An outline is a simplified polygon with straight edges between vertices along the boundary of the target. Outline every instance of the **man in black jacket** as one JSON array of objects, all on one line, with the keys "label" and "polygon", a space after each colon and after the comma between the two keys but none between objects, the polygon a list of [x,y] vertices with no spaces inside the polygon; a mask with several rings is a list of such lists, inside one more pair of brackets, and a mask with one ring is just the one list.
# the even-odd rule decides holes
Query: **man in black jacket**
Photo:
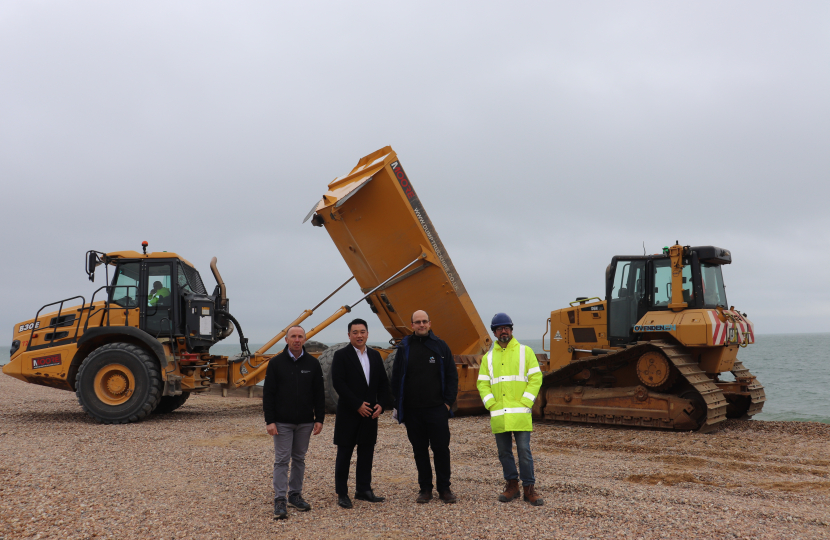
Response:
[{"label": "man in black jacket", "polygon": [[[274,436],[275,460],[273,475],[273,486],[275,493],[274,519],[287,519],[286,502],[301,511],[308,511],[312,507],[302,498],[302,492],[305,464],[305,457],[311,434],[317,435],[321,432],[325,415],[325,402],[322,370],[318,360],[306,352],[303,346],[306,340],[303,327],[296,326],[289,328],[286,338],[287,345],[282,353],[272,358],[267,368],[263,391],[263,405],[267,434]],[[288,479],[289,460],[291,464],[290,483]]]},{"label": "man in black jacket", "polygon": [[430,445],[433,451],[437,489],[440,499],[445,503],[456,503],[456,497],[450,489],[450,434],[448,420],[452,415],[451,407],[455,403],[458,390],[458,375],[452,353],[447,344],[432,332],[429,317],[425,311],[420,310],[413,313],[411,321],[414,334],[405,337],[397,347],[392,376],[392,387],[396,400],[398,423],[404,423],[411,443],[418,473],[419,493],[416,503],[428,503],[433,497],[432,469],[429,457]]},{"label": "man in black jacket", "polygon": [[335,353],[332,360],[331,373],[333,386],[339,397],[334,430],[334,444],[338,446],[335,467],[335,486],[338,497],[338,505],[344,508],[352,508],[352,503],[348,495],[347,485],[351,458],[356,445],[357,447],[356,482],[355,499],[381,503],[385,499],[374,494],[371,484],[374,448],[377,440],[378,423],[377,419],[384,410],[392,407],[392,396],[381,354],[366,345],[368,338],[368,326],[365,320],[355,319],[347,325],[350,344]]}]

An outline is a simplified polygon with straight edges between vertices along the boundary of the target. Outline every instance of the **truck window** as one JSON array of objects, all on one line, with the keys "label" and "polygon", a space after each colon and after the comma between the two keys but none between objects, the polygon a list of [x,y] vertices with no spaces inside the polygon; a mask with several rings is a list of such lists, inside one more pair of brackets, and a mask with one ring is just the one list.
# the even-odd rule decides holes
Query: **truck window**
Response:
[{"label": "truck window", "polygon": [[147,302],[148,306],[163,305],[170,305],[171,296],[171,281],[170,268],[169,264],[165,263],[159,264],[153,263],[148,265],[147,286],[148,295]]},{"label": "truck window", "polygon": [[208,294],[198,272],[194,269],[180,262],[177,265],[177,279],[180,286],[184,290],[186,290],[200,294]]},{"label": "truck window", "polygon": [[147,301],[146,299],[144,330],[155,336],[169,333],[173,323],[173,315],[172,311],[174,299],[172,295],[173,290],[171,286],[171,265],[167,263],[147,263]]},{"label": "truck window", "polygon": [[138,291],[140,263],[127,263],[119,265],[116,275],[113,282],[113,288],[111,298],[111,302],[123,307],[135,307],[138,305],[136,299]]}]

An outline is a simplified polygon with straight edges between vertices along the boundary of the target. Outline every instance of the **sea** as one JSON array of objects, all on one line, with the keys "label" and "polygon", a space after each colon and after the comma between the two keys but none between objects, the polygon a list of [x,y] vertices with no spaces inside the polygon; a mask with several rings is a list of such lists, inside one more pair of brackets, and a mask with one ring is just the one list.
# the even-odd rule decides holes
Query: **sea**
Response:
[{"label": "sea", "polygon": [[[830,333],[802,333],[798,334],[756,334],[756,343],[741,349],[737,356],[765,387],[766,402],[761,413],[752,417],[757,420],[818,422],[830,424]],[[230,355],[239,352],[239,346],[230,338],[212,349],[213,354]],[[519,341],[531,347],[537,352],[543,352],[541,339],[524,340],[517,334]],[[9,352],[7,348],[0,353],[0,365],[9,362]],[[261,345],[251,344],[250,350],[257,350]],[[281,349],[279,344],[271,352]],[[0,378],[0,392],[2,392],[2,378]],[[379,346],[389,346],[382,343],[375,343]]]}]

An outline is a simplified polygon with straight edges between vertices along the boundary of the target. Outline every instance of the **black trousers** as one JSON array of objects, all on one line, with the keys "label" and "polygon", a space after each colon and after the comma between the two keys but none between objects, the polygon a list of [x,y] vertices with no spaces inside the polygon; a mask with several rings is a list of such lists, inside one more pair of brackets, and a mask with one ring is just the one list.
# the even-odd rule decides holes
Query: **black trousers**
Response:
[{"label": "black trousers", "polygon": [[[357,444],[356,477],[356,492],[363,492],[371,490],[373,458],[375,445],[361,444]],[[348,488],[347,486],[351,459],[355,446],[338,445],[335,466],[335,484],[336,494],[339,496],[348,496]]]},{"label": "black trousers", "polygon": [[450,434],[448,422],[449,416],[448,410],[444,404],[436,407],[407,409],[405,414],[404,421],[408,437],[412,445],[418,476],[420,491],[432,491],[433,487],[432,468],[430,462],[429,449],[432,448],[434,458],[435,474],[438,492],[449,490],[451,473],[449,444],[450,440]]}]

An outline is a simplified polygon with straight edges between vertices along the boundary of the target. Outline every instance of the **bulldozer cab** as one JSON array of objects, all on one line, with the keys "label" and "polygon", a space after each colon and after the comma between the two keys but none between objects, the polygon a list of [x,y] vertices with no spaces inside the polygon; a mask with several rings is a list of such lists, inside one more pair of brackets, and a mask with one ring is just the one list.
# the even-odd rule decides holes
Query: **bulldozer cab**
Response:
[{"label": "bulldozer cab", "polygon": [[667,247],[663,254],[647,256],[614,256],[607,270],[606,280],[607,318],[609,343],[612,347],[637,342],[637,336],[632,329],[649,311],[657,311],[727,307],[725,288],[720,265],[731,263],[731,256],[728,251],[712,246],[696,247],[683,247],[672,254]]}]

